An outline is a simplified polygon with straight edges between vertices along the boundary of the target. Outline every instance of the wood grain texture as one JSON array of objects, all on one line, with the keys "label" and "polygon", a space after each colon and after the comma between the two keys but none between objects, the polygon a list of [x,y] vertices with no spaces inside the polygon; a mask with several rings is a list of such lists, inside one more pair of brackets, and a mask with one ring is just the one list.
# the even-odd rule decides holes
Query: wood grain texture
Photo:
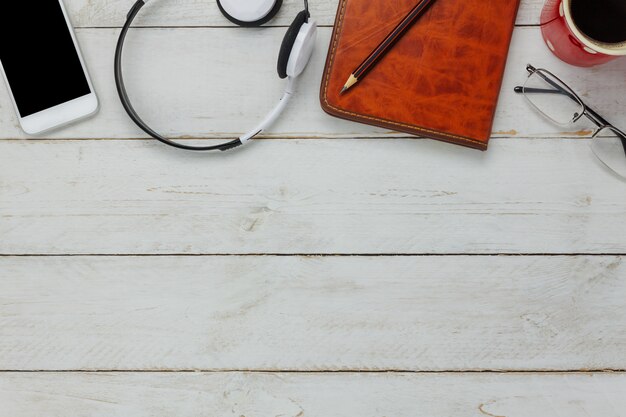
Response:
[{"label": "wood grain texture", "polygon": [[349,141],[317,140],[258,141],[239,153],[205,155],[176,152],[153,141],[0,141],[0,254],[241,254],[256,253],[311,254],[538,253],[626,253],[626,197],[623,182],[612,175],[591,153],[588,140],[493,141],[491,151],[484,153],[432,141],[402,139]]},{"label": "wood grain texture", "polygon": [[348,416],[377,417],[383,415],[399,417],[427,416],[432,417],[560,417],[585,417],[589,416],[626,417],[626,376],[622,374],[573,374],[539,375],[517,374],[422,375],[406,374],[252,374],[245,373],[191,374],[154,373],[146,374],[107,373],[87,374],[73,373],[69,374],[0,374],[0,402],[5,415],[13,417],[28,417],[38,415],[57,417],[70,415],[119,417],[214,416],[250,417],[265,416],[306,417]]},{"label": "wood grain texture", "polygon": [[[187,28],[181,29],[151,29],[137,29],[129,36],[125,64],[128,89],[137,110],[155,128],[169,136],[210,138],[238,136],[263,118],[281,96],[284,84],[276,75],[276,59],[285,28],[276,28],[252,30]],[[495,137],[573,137],[588,136],[592,133],[588,123],[581,123],[571,127],[561,127],[545,120],[533,111],[523,98],[513,92],[513,87],[525,81],[527,63],[548,68],[572,85],[587,101],[617,126],[626,126],[625,100],[621,89],[615,88],[625,83],[626,59],[594,69],[573,68],[557,60],[544,45],[538,27],[521,27],[515,31],[493,132]],[[274,138],[320,138],[397,137],[406,135],[333,118],[325,114],[320,107],[318,95],[331,28],[322,28],[312,62],[297,87],[298,93],[281,119],[264,136]],[[145,137],[124,112],[118,98],[113,80],[113,53],[118,33],[118,29],[85,29],[77,31],[101,104],[100,113],[93,119],[46,136],[53,138],[130,138]],[[4,84],[0,82],[0,139],[27,138],[19,127]]]},{"label": "wood grain texture", "polygon": [[[148,2],[137,21],[137,26],[233,26],[221,14],[213,0],[186,0],[180,1],[157,0]],[[135,0],[64,0],[71,14],[73,24],[77,27],[122,27],[126,14]],[[310,0],[310,9],[313,16],[321,25],[332,26],[337,8],[338,0]],[[538,24],[543,0],[522,0],[518,16],[518,25]],[[303,9],[303,0],[285,0],[280,13],[268,24],[274,26],[288,26],[293,20],[297,13]]]},{"label": "wood grain texture", "polygon": [[[626,59],[595,69],[572,68],[554,59],[543,44],[536,25],[543,0],[522,0],[494,131],[493,148],[486,154],[429,141],[383,139],[402,135],[327,117],[320,109],[317,94],[337,0],[315,0],[310,5],[322,26],[318,48],[291,107],[265,137],[272,138],[230,155],[194,155],[172,151],[144,138],[124,114],[114,90],[112,68],[114,43],[132,0],[66,0],[103,107],[95,119],[47,136],[52,140],[26,140],[18,125],[4,85],[0,82],[0,255],[0,269],[0,416],[190,416],[531,417],[626,417],[626,310],[626,237],[624,185],[592,158],[588,140],[571,139],[590,135],[589,126],[558,128],[532,113],[511,88],[524,80],[526,62],[555,71],[614,124],[626,127],[623,92]],[[128,86],[139,111],[157,128],[173,137],[229,138],[249,128],[278,100],[282,86],[274,73],[279,44],[301,1],[287,1],[271,29],[235,30],[218,13],[214,1],[196,0],[150,2],[129,39],[126,61]],[[570,254],[565,256],[402,256],[429,254]],[[128,254],[203,254],[235,254],[235,256],[127,256]],[[393,256],[274,256],[297,254],[388,254]],[[540,371],[529,373],[474,373],[467,370]],[[27,254],[95,254],[112,256],[20,256]],[[611,373],[554,373],[581,369],[619,371]]]},{"label": "wood grain texture", "polygon": [[623,257],[467,257],[250,257],[0,257],[0,370],[409,370],[413,371],[626,369],[626,306],[623,301],[626,290],[626,264]]}]

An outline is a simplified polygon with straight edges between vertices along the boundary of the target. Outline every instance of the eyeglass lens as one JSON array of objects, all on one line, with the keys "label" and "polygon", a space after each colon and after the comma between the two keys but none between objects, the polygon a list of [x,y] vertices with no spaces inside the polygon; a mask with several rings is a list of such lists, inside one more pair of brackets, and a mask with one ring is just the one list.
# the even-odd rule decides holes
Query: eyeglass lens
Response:
[{"label": "eyeglass lens", "polygon": [[567,86],[557,78],[547,71],[539,69],[533,72],[527,80],[523,88],[523,92],[526,99],[547,118],[560,125],[567,125],[572,123],[579,118],[584,110],[584,106],[575,93]]},{"label": "eyeglass lens", "polygon": [[622,177],[626,178],[626,147],[624,144],[623,140],[615,129],[610,127],[604,127],[594,138],[592,144],[592,149],[595,155],[608,167]]}]

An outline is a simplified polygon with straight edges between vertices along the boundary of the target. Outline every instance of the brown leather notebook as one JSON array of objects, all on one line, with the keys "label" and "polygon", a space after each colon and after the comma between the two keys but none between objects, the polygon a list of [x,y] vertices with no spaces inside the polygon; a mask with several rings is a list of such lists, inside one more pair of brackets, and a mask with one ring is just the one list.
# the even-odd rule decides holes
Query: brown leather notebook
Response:
[{"label": "brown leather notebook", "polygon": [[340,0],[339,6],[321,87],[321,101],[323,109],[333,116],[403,132],[437,139],[483,150],[487,149],[518,7],[520,0],[436,0],[428,10],[366,77],[344,95],[338,94],[351,73],[385,38],[415,5],[417,0]]}]

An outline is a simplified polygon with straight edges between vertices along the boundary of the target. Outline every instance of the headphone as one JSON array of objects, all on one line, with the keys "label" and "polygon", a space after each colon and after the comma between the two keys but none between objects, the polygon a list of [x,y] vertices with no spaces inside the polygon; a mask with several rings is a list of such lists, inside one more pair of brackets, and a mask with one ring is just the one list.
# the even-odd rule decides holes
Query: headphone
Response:
[{"label": "headphone", "polygon": [[[302,73],[310,60],[313,51],[317,33],[317,24],[310,16],[308,5],[308,0],[304,0],[304,10],[299,13],[288,29],[281,46],[278,59],[278,74],[281,79],[287,78],[287,85],[280,101],[268,115],[253,129],[234,140],[222,144],[210,146],[191,146],[172,141],[159,134],[144,122],[133,108],[126,90],[122,70],[122,62],[123,48],[128,31],[139,12],[148,0],[137,0],[127,15],[126,22],[121,31],[116,48],[114,68],[116,86],[122,105],[133,122],[150,136],[167,145],[180,149],[194,151],[226,151],[241,146],[271,126],[286,108],[290,99],[295,92],[295,81]],[[245,27],[258,27],[272,19],[278,12],[282,4],[282,0],[217,0],[217,5],[226,18],[237,25]]]}]

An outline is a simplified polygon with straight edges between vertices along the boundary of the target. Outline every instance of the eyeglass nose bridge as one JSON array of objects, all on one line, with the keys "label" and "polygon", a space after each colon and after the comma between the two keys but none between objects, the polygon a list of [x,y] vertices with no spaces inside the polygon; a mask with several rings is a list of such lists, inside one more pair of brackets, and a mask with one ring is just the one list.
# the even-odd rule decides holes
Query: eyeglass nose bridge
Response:
[{"label": "eyeglass nose bridge", "polygon": [[583,104],[584,110],[581,115],[586,117],[595,124],[598,130],[593,136],[595,138],[599,133],[601,131],[607,128],[612,128],[612,125],[609,124],[596,113]]}]

